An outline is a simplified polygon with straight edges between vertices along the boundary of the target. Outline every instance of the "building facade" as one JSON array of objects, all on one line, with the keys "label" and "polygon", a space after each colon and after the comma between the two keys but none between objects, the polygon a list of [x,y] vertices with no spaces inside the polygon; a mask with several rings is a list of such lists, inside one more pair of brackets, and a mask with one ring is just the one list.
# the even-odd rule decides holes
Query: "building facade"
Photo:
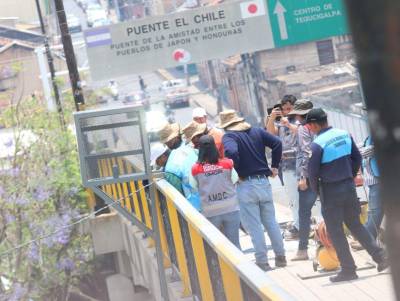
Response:
[{"label": "building facade", "polygon": [[[274,105],[286,94],[294,94],[298,97],[309,97],[313,95],[310,91],[318,91],[328,85],[332,85],[332,80],[339,83],[338,89],[344,86],[354,88],[357,84],[354,77],[353,70],[347,70],[341,66],[355,59],[350,36],[339,36],[327,39],[274,49],[256,52],[249,55],[235,56],[222,60],[215,61],[213,64],[216,74],[217,87],[224,92],[219,94],[227,105],[242,113],[245,118],[255,119],[260,122],[268,108]],[[207,87],[211,88],[211,79],[207,64],[199,64],[199,78]]]}]

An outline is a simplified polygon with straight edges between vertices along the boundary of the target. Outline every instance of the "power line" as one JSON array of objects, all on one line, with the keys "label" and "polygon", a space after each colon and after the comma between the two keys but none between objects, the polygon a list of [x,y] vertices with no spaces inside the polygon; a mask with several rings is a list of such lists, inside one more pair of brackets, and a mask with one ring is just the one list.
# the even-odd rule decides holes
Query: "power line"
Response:
[{"label": "power line", "polygon": [[16,250],[18,250],[25,247],[30,245],[30,244],[38,242],[43,239],[50,237],[66,229],[70,228],[87,220],[105,209],[109,208],[125,199],[142,190],[152,185],[161,180],[162,179],[158,179],[154,181],[153,181],[146,185],[132,192],[126,196],[120,198],[107,205],[102,207],[99,209],[95,211],[90,213],[74,222],[67,225],[61,227],[53,231],[26,242],[18,245],[1,253],[0,254],[0,258]]}]

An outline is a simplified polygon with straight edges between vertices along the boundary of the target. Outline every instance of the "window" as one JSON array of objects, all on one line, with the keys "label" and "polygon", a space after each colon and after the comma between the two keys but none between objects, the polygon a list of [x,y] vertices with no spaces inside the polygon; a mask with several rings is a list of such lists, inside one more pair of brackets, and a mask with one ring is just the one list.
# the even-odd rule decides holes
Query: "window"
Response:
[{"label": "window", "polygon": [[335,63],[335,58],[333,45],[332,40],[322,40],[324,41],[320,41],[316,42],[318,54],[320,65],[326,65],[328,64]]}]

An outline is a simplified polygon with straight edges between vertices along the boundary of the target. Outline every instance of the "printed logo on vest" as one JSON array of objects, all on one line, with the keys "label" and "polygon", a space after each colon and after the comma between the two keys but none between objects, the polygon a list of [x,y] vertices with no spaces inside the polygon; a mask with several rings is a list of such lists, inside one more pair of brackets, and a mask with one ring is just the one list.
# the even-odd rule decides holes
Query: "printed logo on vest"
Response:
[{"label": "printed logo on vest", "polygon": [[222,201],[228,198],[228,194],[227,192],[224,192],[220,193],[212,194],[208,195],[208,200],[209,202]]}]

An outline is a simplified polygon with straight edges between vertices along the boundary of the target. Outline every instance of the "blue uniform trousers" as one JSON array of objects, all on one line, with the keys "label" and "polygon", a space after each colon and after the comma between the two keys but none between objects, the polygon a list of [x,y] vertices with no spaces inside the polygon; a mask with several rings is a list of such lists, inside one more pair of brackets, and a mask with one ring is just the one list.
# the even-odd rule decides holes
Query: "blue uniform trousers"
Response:
[{"label": "blue uniform trousers", "polygon": [[322,183],[321,190],[322,212],[327,228],[327,230],[334,246],[343,272],[355,273],[356,267],[353,257],[350,252],[349,246],[344,232],[343,223],[348,227],[352,234],[360,243],[372,257],[375,262],[381,262],[384,256],[384,250],[378,246],[372,236],[360,222],[360,216],[361,209],[354,184],[353,179],[348,179],[343,181],[331,183]]}]

